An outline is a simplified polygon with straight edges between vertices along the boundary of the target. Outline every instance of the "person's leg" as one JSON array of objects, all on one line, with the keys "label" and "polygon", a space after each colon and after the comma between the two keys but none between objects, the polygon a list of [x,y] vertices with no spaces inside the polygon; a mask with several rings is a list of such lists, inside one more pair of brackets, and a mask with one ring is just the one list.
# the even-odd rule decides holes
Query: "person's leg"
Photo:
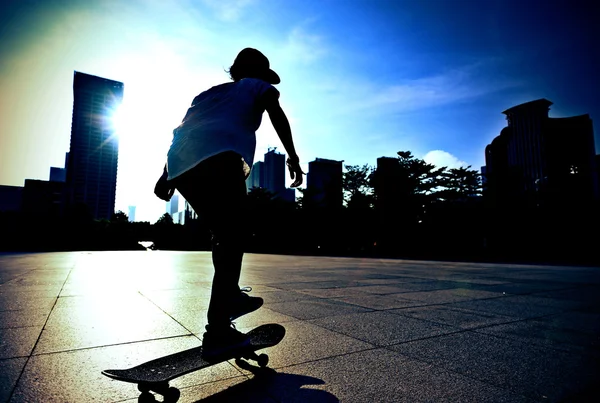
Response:
[{"label": "person's leg", "polygon": [[262,305],[262,298],[251,298],[250,304],[239,301],[241,292],[239,286],[245,238],[247,230],[244,224],[246,201],[246,189],[241,157],[234,153],[223,153],[205,161],[176,181],[177,188],[182,195],[206,222],[212,234],[212,257],[215,271],[213,281],[208,316],[209,325],[218,327],[229,326],[231,316],[238,316],[256,309]]}]

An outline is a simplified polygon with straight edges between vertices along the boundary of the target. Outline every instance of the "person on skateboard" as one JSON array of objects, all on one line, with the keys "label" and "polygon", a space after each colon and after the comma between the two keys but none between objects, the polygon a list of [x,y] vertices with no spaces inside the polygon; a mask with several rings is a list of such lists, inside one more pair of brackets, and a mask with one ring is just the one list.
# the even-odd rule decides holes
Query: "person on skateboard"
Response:
[{"label": "person on skateboard", "polygon": [[279,92],[273,85],[280,83],[280,77],[270,67],[269,59],[258,50],[246,47],[238,54],[228,72],[232,81],[212,87],[195,97],[181,124],[175,129],[164,170],[155,187],[155,195],[168,202],[176,188],[190,204],[196,213],[205,219],[212,236],[212,258],[214,271],[206,330],[203,336],[203,354],[208,357],[221,354],[232,348],[242,347],[250,342],[247,335],[235,329],[232,320],[256,310],[263,305],[263,298],[249,296],[246,289],[240,289],[239,282],[247,233],[245,215],[245,208],[247,195],[245,182],[253,163],[256,145],[256,131],[261,123],[263,112],[267,111],[273,126],[288,154],[287,165],[293,182],[291,186],[296,187],[303,183],[303,173],[294,145],[290,126],[287,118],[279,103]]}]

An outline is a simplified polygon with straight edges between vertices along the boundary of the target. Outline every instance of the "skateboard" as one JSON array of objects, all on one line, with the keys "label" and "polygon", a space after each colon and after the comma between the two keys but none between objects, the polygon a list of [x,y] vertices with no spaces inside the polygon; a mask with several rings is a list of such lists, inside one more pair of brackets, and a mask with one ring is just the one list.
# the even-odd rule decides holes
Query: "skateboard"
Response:
[{"label": "skateboard", "polygon": [[228,351],[222,355],[207,359],[202,356],[202,347],[197,347],[152,360],[127,369],[109,369],[102,371],[102,374],[110,378],[120,381],[137,384],[139,390],[142,394],[140,400],[153,397],[150,391],[160,394],[167,400],[177,401],[179,397],[179,390],[168,385],[170,381],[186,374],[218,364],[231,359],[235,359],[236,364],[241,367],[245,363],[242,358],[256,361],[260,367],[266,367],[270,358],[264,353],[257,356],[256,351],[277,345],[285,336],[285,328],[278,324],[264,324],[247,333],[250,338],[249,345]]}]

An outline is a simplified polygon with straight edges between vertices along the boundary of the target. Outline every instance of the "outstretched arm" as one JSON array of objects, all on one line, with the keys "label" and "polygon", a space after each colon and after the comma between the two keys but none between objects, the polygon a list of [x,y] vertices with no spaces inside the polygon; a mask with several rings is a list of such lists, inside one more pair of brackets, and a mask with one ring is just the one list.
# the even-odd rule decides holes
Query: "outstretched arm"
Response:
[{"label": "outstretched arm", "polygon": [[291,186],[292,187],[299,187],[303,182],[303,177],[304,173],[300,167],[299,162],[299,158],[296,152],[292,136],[291,128],[288,120],[277,99],[274,97],[267,101],[266,109],[268,113],[273,126],[289,156],[287,163],[290,173],[291,178],[295,179]]}]

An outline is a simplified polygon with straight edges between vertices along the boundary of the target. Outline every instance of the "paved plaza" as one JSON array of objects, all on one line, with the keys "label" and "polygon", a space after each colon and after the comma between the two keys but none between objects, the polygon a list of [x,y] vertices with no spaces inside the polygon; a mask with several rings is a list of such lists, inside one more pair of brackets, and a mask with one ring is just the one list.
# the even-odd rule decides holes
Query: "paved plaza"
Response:
[{"label": "paved plaza", "polygon": [[[179,378],[171,383],[181,391],[181,402],[599,402],[600,382],[600,268],[596,268],[268,255],[249,254],[245,256],[241,285],[253,287],[252,295],[262,296],[266,304],[259,310],[235,321],[237,328],[246,332],[259,324],[278,323],[286,327],[286,337],[279,345],[263,351],[270,355],[270,369],[241,369],[232,360]],[[103,369],[129,367],[148,360],[201,345],[212,275],[211,255],[205,252],[130,251],[26,254],[0,254],[0,402],[138,402],[137,386],[112,380],[100,374]]]}]

